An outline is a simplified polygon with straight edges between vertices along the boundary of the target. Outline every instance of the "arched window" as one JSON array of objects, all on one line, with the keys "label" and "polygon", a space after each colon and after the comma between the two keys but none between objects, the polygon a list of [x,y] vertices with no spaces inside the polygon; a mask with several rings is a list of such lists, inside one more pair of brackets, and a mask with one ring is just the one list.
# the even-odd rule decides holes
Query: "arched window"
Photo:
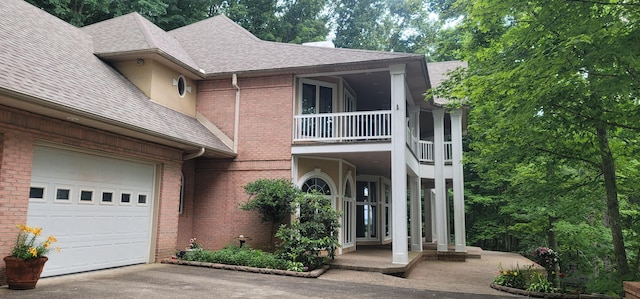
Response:
[{"label": "arched window", "polygon": [[331,191],[330,187],[326,181],[320,178],[311,178],[304,182],[302,186],[302,191],[308,193],[314,191],[314,190],[322,194],[327,195],[331,195]]}]

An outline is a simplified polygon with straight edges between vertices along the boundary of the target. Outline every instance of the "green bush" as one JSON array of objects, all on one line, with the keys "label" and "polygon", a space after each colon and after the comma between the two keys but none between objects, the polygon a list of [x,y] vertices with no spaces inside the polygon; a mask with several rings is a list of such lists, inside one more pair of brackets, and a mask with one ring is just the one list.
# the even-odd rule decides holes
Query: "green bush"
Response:
[{"label": "green bush", "polygon": [[275,269],[288,270],[290,265],[288,261],[281,259],[270,253],[255,249],[245,247],[241,248],[237,246],[229,246],[217,251],[203,250],[186,252],[183,259],[190,261],[195,261],[234,265],[260,268]]},{"label": "green bush", "polygon": [[278,224],[283,222],[284,219],[293,213],[293,202],[300,194],[300,189],[293,185],[290,180],[283,179],[261,179],[251,182],[244,186],[245,193],[250,196],[250,200],[244,203],[239,207],[243,210],[257,211],[261,216],[262,221],[271,224],[271,232],[270,236],[273,244],[274,231]]},{"label": "green bush", "polygon": [[[282,225],[275,235],[280,241],[277,252],[280,258],[295,262],[301,263],[309,269],[314,269],[325,263],[327,259],[335,257],[335,251],[339,243],[338,241],[339,215],[337,211],[331,207],[330,200],[321,194],[314,192],[300,197],[296,200],[300,211],[299,217],[293,221],[291,225]],[[326,251],[327,255],[323,255],[323,251]]]},{"label": "green bush", "polygon": [[548,281],[547,277],[539,270],[535,269],[531,266],[527,266],[521,269],[518,264],[515,269],[506,270],[502,268],[502,266],[499,267],[500,271],[499,275],[495,278],[493,282],[498,285],[531,291],[538,292],[552,293],[556,291],[552,283]]},{"label": "green bush", "polygon": [[498,285],[514,288],[521,289],[526,289],[527,283],[526,278],[522,270],[519,269],[519,266],[516,266],[516,269],[507,270],[500,268],[500,274],[495,278],[493,282]]}]

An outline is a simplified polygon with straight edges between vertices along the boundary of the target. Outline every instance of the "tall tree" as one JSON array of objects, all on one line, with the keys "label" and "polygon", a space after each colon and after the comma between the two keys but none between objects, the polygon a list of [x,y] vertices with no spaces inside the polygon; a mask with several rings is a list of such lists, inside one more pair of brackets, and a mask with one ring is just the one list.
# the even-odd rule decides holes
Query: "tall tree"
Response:
[{"label": "tall tree", "polygon": [[456,78],[464,77],[463,84],[443,85],[442,91],[452,97],[466,97],[472,107],[472,113],[485,113],[492,122],[483,122],[482,138],[476,138],[477,145],[500,151],[503,146],[516,146],[520,150],[553,156],[596,173],[606,206],[606,223],[610,228],[617,271],[624,276],[630,273],[625,247],[620,211],[619,176],[616,161],[625,153],[617,150],[622,143],[638,143],[640,112],[638,82],[640,49],[636,48],[639,34],[640,6],[624,2],[555,0],[547,1],[528,1],[508,0],[486,1],[458,0],[452,5],[465,13],[462,22],[465,34],[463,38],[464,47],[462,54],[470,66],[467,74]]}]

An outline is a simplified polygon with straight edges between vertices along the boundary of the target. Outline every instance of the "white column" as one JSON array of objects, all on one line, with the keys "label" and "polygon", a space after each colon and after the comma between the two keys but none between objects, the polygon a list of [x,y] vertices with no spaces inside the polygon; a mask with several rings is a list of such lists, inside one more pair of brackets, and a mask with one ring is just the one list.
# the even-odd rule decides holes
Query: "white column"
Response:
[{"label": "white column", "polygon": [[437,244],[437,251],[448,251],[448,243],[449,235],[447,229],[447,216],[446,195],[446,191],[444,171],[444,109],[440,108],[433,109],[434,129],[434,160],[435,194],[435,214],[436,222]]},{"label": "white column", "polygon": [[390,68],[391,82],[392,138],[391,161],[391,171],[392,189],[391,193],[392,217],[392,227],[393,231],[392,236],[392,262],[399,264],[408,264],[409,260],[408,258],[407,211],[406,201],[407,187],[407,178],[405,154],[406,144],[406,105],[405,82],[405,65],[392,65]]},{"label": "white column", "polygon": [[453,190],[454,205],[455,252],[466,252],[465,214],[464,199],[464,187],[462,157],[463,150],[462,141],[462,109],[455,109],[451,114],[452,155]]},{"label": "white column", "polygon": [[422,221],[421,196],[420,179],[419,177],[412,176],[410,179],[410,185],[411,221],[411,251],[422,251],[422,231],[423,233],[422,226],[423,228]]},{"label": "white column", "polygon": [[424,193],[423,204],[424,208],[423,215],[424,228],[425,242],[430,243],[433,239],[432,227],[433,222],[431,201],[431,189],[423,189]]},{"label": "white column", "polygon": [[430,202],[431,230],[431,242],[437,242],[437,228],[435,212],[436,211],[435,204],[435,190],[433,189],[429,189],[430,199],[429,197]]}]

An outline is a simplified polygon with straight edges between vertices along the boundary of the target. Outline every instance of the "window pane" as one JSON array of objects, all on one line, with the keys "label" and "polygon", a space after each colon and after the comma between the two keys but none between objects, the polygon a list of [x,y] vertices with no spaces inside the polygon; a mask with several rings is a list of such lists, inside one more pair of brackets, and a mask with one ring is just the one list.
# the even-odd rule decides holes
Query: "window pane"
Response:
[{"label": "window pane", "polygon": [[92,196],[93,192],[92,191],[82,190],[80,196],[80,201],[92,201]]},{"label": "window pane", "polygon": [[69,200],[70,196],[70,190],[68,189],[57,189],[56,194],[56,200]]},{"label": "window pane", "polygon": [[357,205],[356,208],[356,236],[357,238],[361,238],[365,237],[366,226],[365,217],[365,206],[363,205]]},{"label": "window pane", "polygon": [[314,191],[314,190],[322,194],[327,195],[331,195],[331,191],[327,183],[323,179],[317,178],[313,178],[308,180],[304,183],[302,187],[302,191],[308,193]]},{"label": "window pane", "polygon": [[44,188],[40,187],[31,187],[30,190],[29,198],[38,199],[43,199],[44,197]]},{"label": "window pane", "polygon": [[333,93],[332,88],[320,86],[320,94],[319,113],[332,113],[333,111],[332,106],[333,98],[332,100]]},{"label": "window pane", "polygon": [[356,184],[357,191],[357,195],[356,200],[359,202],[364,202],[367,200],[368,194],[368,183],[366,182],[358,181]]},{"label": "window pane", "polygon": [[344,197],[350,197],[352,196],[351,185],[350,181],[347,181],[346,184],[345,188]]},{"label": "window pane", "polygon": [[112,202],[112,199],[113,193],[109,192],[103,192],[102,195],[102,202]]},{"label": "window pane", "polygon": [[374,182],[371,182],[370,184],[369,201],[371,202],[375,202],[377,201],[376,198],[377,187],[375,186],[378,185]]},{"label": "window pane", "polygon": [[316,113],[316,85],[304,84],[302,86],[302,114],[312,114]]},{"label": "window pane", "polygon": [[142,194],[141,193],[138,197],[138,203],[141,204],[146,204],[146,195]]},{"label": "window pane", "polygon": [[121,202],[124,203],[130,203],[130,197],[131,195],[126,193],[122,193],[124,194],[121,194]]}]

